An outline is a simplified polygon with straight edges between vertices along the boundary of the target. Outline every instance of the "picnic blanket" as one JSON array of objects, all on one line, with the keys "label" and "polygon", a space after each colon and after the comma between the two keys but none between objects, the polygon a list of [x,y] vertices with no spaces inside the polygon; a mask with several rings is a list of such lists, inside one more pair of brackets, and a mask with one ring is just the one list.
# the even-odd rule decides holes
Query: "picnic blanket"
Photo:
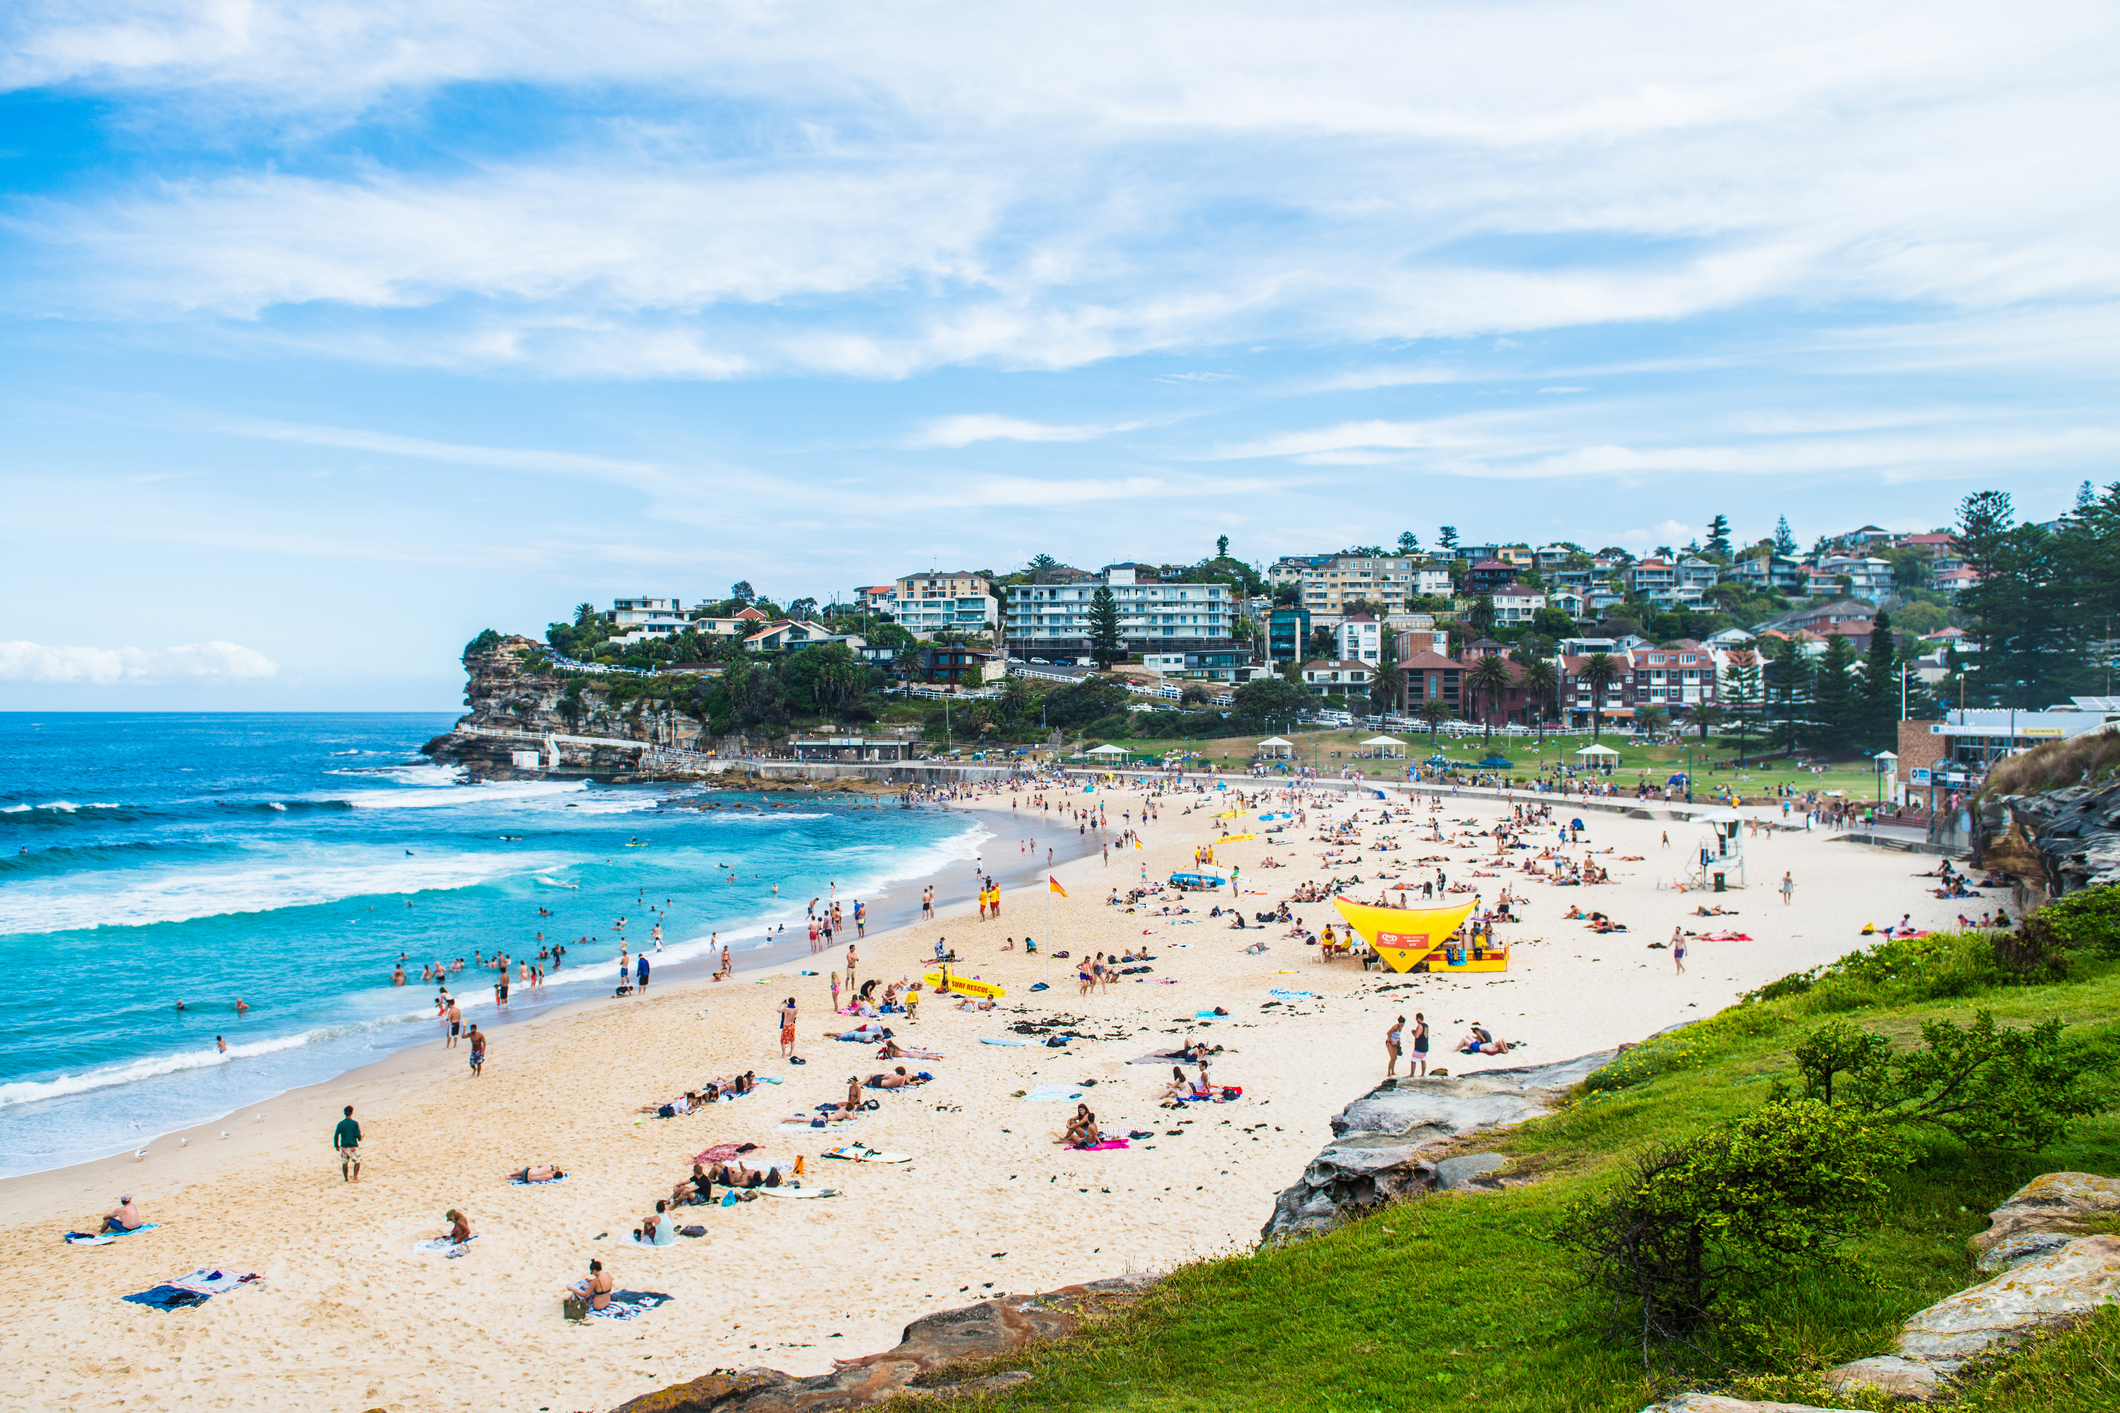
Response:
[{"label": "picnic blanket", "polygon": [[726,1162],[743,1154],[757,1151],[759,1145],[746,1142],[742,1143],[727,1142],[714,1145],[695,1155],[692,1160],[696,1164]]},{"label": "picnic blanket", "polygon": [[68,1244],[79,1245],[110,1245],[116,1238],[156,1229],[159,1223],[144,1223],[131,1231],[123,1231],[96,1233],[74,1232],[65,1233],[63,1238]]},{"label": "picnic blanket", "polygon": [[675,1298],[663,1293],[629,1291],[613,1291],[607,1308],[589,1311],[591,1317],[628,1321],[671,1301]]}]

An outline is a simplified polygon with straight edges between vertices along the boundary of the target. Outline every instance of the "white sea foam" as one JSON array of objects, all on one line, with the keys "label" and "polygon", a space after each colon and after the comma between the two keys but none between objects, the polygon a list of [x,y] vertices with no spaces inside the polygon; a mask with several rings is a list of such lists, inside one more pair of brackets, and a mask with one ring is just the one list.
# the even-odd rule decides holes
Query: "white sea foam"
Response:
[{"label": "white sea foam", "polygon": [[327,1026],[260,1041],[232,1045],[225,1054],[211,1047],[83,1071],[46,1080],[24,1080],[0,1085],[0,1110],[187,1071],[206,1069],[316,1044],[351,1034],[432,1018],[429,1012],[410,1012],[364,1021]]},{"label": "white sea foam", "polygon": [[454,806],[507,804],[583,794],[588,787],[585,781],[511,781],[469,785],[441,783],[410,788],[350,792],[337,797],[355,808],[370,809],[444,808]]},{"label": "white sea foam", "polygon": [[29,812],[33,807],[27,803],[8,806],[3,809],[0,809],[0,813],[8,813],[8,814]]},{"label": "white sea foam", "polygon": [[281,802],[275,801],[267,802],[267,807],[276,810],[283,812],[287,811],[287,805]]},{"label": "white sea foam", "polygon": [[468,887],[518,874],[546,872],[571,860],[551,854],[457,853],[406,856],[380,852],[335,850],[327,859],[305,854],[283,854],[268,860],[254,857],[234,864],[140,872],[109,891],[92,895],[81,892],[75,879],[58,878],[14,885],[0,895],[0,934],[75,930],[103,926],[133,926],[329,903],[350,897]]}]

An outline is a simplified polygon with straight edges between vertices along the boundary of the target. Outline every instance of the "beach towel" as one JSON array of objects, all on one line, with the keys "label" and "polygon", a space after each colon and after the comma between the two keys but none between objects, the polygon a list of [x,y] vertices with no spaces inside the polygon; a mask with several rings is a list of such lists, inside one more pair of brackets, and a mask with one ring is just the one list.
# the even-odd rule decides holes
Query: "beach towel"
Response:
[{"label": "beach towel", "polygon": [[888,1163],[893,1164],[911,1161],[911,1155],[887,1152],[872,1149],[858,1143],[850,1143],[836,1149],[828,1150],[820,1156],[826,1158],[862,1162]]},{"label": "beach towel", "polygon": [[65,1233],[63,1238],[67,1243],[75,1245],[106,1245],[118,1238],[156,1229],[159,1223],[145,1223],[130,1231],[123,1231],[96,1233],[72,1232]]},{"label": "beach towel", "polygon": [[669,1303],[675,1298],[663,1293],[626,1291],[614,1291],[606,1308],[587,1312],[593,1317],[624,1321],[629,1321],[664,1304]]},{"label": "beach towel", "polygon": [[1130,1145],[1128,1139],[1124,1138],[1105,1139],[1097,1144],[1078,1146],[1077,1151],[1099,1151],[1115,1149],[1127,1149]]},{"label": "beach towel", "polygon": [[461,1257],[464,1253],[464,1248],[470,1242],[479,1238],[474,1234],[463,1243],[452,1243],[447,1237],[427,1239],[415,1242],[412,1248],[415,1253],[439,1253],[451,1258]]},{"label": "beach towel", "polygon": [[796,1189],[783,1187],[754,1189],[760,1196],[791,1199],[813,1199],[830,1197],[838,1195],[838,1189]]},{"label": "beach towel", "polygon": [[1753,940],[1749,935],[1731,931],[1724,931],[1713,933],[1705,934],[1698,940],[1711,941],[1749,941]]},{"label": "beach towel", "polygon": [[124,1301],[159,1309],[178,1309],[203,1303],[210,1296],[167,1284],[162,1284],[145,1291],[123,1296]]},{"label": "beach towel", "polygon": [[1024,1097],[1028,1102],[1073,1102],[1081,1100],[1086,1092],[1082,1087],[1068,1085],[1042,1085],[1029,1090]]},{"label": "beach towel", "polygon": [[1309,991],[1300,991],[1275,988],[1269,993],[1273,998],[1284,1000],[1310,999],[1316,994]]},{"label": "beach towel", "polygon": [[630,1232],[621,1239],[623,1244],[645,1249],[662,1249],[676,1244],[675,1242],[659,1243],[641,1239]]},{"label": "beach towel", "polygon": [[758,1145],[750,1143],[732,1143],[714,1145],[695,1155],[692,1160],[696,1164],[724,1162],[744,1154],[757,1151]]},{"label": "beach towel", "polygon": [[241,1284],[262,1280],[255,1274],[238,1274],[221,1269],[202,1267],[186,1275],[174,1279],[166,1284],[203,1296],[223,1293]]},{"label": "beach towel", "polygon": [[980,1037],[980,1043],[994,1046],[1011,1047],[1027,1047],[1033,1043],[1025,1039]]}]

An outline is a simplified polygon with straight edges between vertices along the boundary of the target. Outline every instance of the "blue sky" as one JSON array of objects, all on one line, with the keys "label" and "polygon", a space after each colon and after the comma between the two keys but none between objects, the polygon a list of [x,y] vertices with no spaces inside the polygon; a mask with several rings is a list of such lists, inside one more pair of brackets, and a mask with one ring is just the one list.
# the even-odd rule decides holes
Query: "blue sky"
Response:
[{"label": "blue sky", "polygon": [[455,650],[482,626],[535,631],[579,601],[629,593],[717,596],[736,580],[819,598],[917,569],[1198,557],[1221,535],[1256,561],[1418,532],[1654,547],[1728,514],[1741,535],[1944,524],[1965,492],[1999,486],[2042,519],[2114,474],[2120,15],[2111,5],[1251,4],[500,4],[437,0],[21,0],[0,15],[0,709],[447,709],[458,702]]}]

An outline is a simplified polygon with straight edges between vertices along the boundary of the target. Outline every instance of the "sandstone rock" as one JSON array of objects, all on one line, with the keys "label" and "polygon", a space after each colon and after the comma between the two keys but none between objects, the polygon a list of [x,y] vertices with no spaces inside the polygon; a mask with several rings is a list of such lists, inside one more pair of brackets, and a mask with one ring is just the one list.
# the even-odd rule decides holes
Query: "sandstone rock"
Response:
[{"label": "sandstone rock", "polygon": [[1812,1405],[1798,1405],[1775,1402],[1757,1402],[1719,1395],[1688,1392],[1643,1408],[1642,1413],[1849,1413],[1849,1410],[1820,1409]]},{"label": "sandstone rock", "polygon": [[927,1315],[907,1326],[899,1346],[883,1353],[839,1362],[833,1373],[798,1379],[764,1367],[718,1372],[628,1401],[615,1413],[814,1413],[851,1408],[903,1394],[939,1397],[1000,1391],[1029,1379],[1028,1373],[1010,1371],[935,1387],[913,1388],[913,1380],[948,1365],[996,1357],[1032,1342],[1071,1334],[1093,1310],[1139,1297],[1155,1277],[1130,1276],[1092,1282],[1042,1294],[1007,1297]]},{"label": "sandstone rock", "polygon": [[1990,1213],[1990,1227],[1969,1239],[1969,1249],[1980,1258],[1980,1270],[1993,1273],[2059,1248],[2074,1237],[2092,1234],[2100,1226],[2120,1220],[2120,1180],[2085,1173],[2057,1172],[2039,1175]]},{"label": "sandstone rock", "polygon": [[2120,1238],[2101,1235],[2074,1239],[2065,1246],[1950,1297],[1910,1317],[1895,1343],[1897,1355],[1856,1361],[1832,1371],[1827,1382],[1838,1389],[1866,1383],[1907,1398],[1935,1398],[1969,1361],[2014,1347],[2033,1332],[2085,1314],[2120,1297]]},{"label": "sandstone rock", "polygon": [[1438,1190],[1448,1190],[1471,1184],[1482,1186],[1495,1186],[1496,1184],[1475,1182],[1485,1175],[1495,1172],[1506,1166],[1507,1157],[1497,1151],[1441,1159],[1435,1166],[1435,1183]]},{"label": "sandstone rock", "polygon": [[1310,1235],[1329,1228],[1351,1212],[1437,1188],[1437,1163],[1424,1151],[1469,1131],[1516,1122],[1548,1111],[1569,1088],[1614,1057],[1609,1051],[1545,1066],[1490,1070],[1464,1076],[1390,1080],[1350,1104],[1330,1121],[1336,1139],[1307,1166],[1301,1178],[1278,1196],[1273,1214],[1262,1230],[1263,1241]]}]

